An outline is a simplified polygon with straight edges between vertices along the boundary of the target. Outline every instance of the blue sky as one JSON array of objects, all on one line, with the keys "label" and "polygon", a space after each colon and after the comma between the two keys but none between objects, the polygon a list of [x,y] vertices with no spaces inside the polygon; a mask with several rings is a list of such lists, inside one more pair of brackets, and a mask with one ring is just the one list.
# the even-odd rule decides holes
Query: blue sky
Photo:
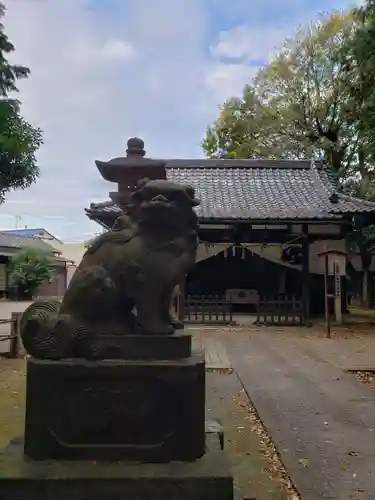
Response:
[{"label": "blue sky", "polygon": [[83,241],[99,227],[85,218],[84,209],[92,201],[104,201],[114,186],[102,181],[94,163],[95,159],[107,159],[124,154],[128,137],[136,135],[144,138],[147,155],[158,157],[202,157],[200,145],[207,124],[216,118],[218,104],[232,95],[238,94],[260,65],[266,63],[287,36],[291,36],[298,26],[311,20],[320,12],[351,6],[354,1],[346,0],[73,0],[4,0],[8,9],[4,23],[8,35],[16,47],[14,61],[31,67],[31,77],[19,85],[24,117],[43,129],[45,142],[38,155],[42,178],[31,188],[10,194],[0,209],[0,228],[14,228],[17,215],[19,227],[44,227],[66,241]]}]

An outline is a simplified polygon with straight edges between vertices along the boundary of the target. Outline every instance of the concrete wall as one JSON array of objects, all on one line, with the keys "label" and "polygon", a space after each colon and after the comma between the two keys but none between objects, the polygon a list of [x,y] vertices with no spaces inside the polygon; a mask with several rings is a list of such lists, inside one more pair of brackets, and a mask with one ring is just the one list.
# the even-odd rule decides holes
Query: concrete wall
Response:
[{"label": "concrete wall", "polygon": [[75,264],[68,264],[67,267],[67,285],[68,287],[72,278],[75,273],[78,266]]},{"label": "concrete wall", "polygon": [[50,280],[47,280],[39,286],[37,293],[38,296],[43,296],[47,297],[60,296],[64,294],[66,290],[67,286],[67,270],[64,262],[63,265],[56,266],[53,272]]},{"label": "concrete wall", "polygon": [[67,259],[67,277],[66,282],[67,286],[68,286],[77,268],[81,261],[83,256],[86,251],[85,244],[83,243],[60,243],[53,241],[48,241],[56,250],[60,251],[63,258]]}]

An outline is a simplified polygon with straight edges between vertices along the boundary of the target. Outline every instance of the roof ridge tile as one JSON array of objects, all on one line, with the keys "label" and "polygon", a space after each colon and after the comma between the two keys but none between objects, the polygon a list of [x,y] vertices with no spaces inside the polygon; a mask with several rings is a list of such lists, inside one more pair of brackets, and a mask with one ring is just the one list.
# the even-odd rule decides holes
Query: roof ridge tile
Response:
[{"label": "roof ridge tile", "polygon": [[[233,164],[232,168],[218,168],[214,162],[209,168],[186,168],[186,166],[176,166],[177,160],[173,160],[175,166],[167,168],[167,179],[180,183],[189,184],[195,188],[197,197],[201,200],[201,204],[197,209],[197,214],[201,219],[274,220],[306,219],[323,220],[341,218],[344,214],[351,215],[356,213],[375,212],[375,205],[365,201],[344,196],[330,178],[330,169],[319,162],[304,162],[309,168],[236,168]],[[114,214],[121,213],[121,209],[111,202],[91,203],[91,207],[85,210],[89,217],[97,217],[100,213]],[[337,203],[331,203],[330,196],[333,192],[338,194]]]}]

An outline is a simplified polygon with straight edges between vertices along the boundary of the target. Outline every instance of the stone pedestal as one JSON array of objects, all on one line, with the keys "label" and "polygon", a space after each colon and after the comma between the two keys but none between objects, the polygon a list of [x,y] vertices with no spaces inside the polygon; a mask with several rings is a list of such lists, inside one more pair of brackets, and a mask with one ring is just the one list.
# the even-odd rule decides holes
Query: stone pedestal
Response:
[{"label": "stone pedestal", "polygon": [[30,359],[27,365],[27,384],[25,438],[24,451],[27,456],[35,460],[59,459],[104,460],[132,460],[146,462],[192,461],[203,456],[205,449],[205,365],[203,353],[193,353],[190,357],[172,360],[113,360],[91,361],[77,359],[54,361]]},{"label": "stone pedestal", "polygon": [[206,454],[201,458],[192,462],[173,462],[166,464],[145,464],[101,461],[34,461],[24,457],[22,442],[13,442],[0,455],[0,500],[157,500],[233,500],[233,481],[225,455],[220,449],[217,436],[207,436]]},{"label": "stone pedestal", "polygon": [[95,340],[91,342],[92,349],[100,354],[100,359],[129,360],[172,360],[176,359],[187,358],[191,356],[191,335],[183,333],[176,333],[172,335],[114,335],[108,334],[96,335]]}]

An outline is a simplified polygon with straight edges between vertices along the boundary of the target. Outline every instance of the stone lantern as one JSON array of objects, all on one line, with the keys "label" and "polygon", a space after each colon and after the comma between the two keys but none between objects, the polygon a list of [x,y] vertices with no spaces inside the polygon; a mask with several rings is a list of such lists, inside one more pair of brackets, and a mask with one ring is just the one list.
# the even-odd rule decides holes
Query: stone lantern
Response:
[{"label": "stone lantern", "polygon": [[107,161],[95,161],[97,167],[104,180],[117,183],[117,191],[109,193],[111,200],[121,208],[124,209],[128,202],[130,196],[134,190],[139,180],[143,178],[156,179],[166,179],[166,170],[165,168],[166,162],[162,160],[145,158],[144,143],[142,139],[136,138],[130,138],[127,143],[126,157],[117,157]]}]

